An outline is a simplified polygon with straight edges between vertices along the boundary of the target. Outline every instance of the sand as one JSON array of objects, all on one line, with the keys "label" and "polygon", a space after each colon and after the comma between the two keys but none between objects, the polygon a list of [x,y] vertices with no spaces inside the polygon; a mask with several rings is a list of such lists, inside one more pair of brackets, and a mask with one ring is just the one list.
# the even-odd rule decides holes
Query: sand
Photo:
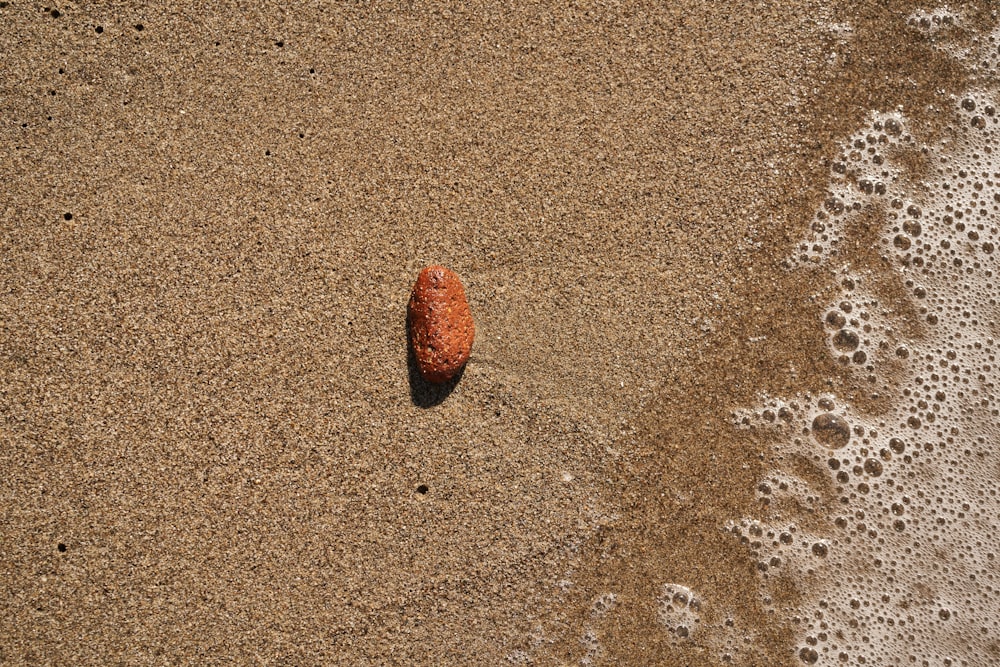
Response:
[{"label": "sand", "polygon": [[[969,81],[944,55],[900,28],[914,2],[648,3],[549,5],[264,5],[52,7],[17,1],[1,3],[0,142],[0,662],[11,664],[575,664],[612,664],[715,665],[719,653],[700,643],[675,644],[656,619],[655,589],[678,579],[735,605],[737,626],[758,631],[741,664],[797,664],[788,628],[763,612],[750,554],[718,527],[750,505],[768,447],[733,435],[730,412],[762,390],[789,393],[830,389],[877,409],[878,399],[838,368],[812,330],[832,284],[824,273],[790,273],[781,266],[821,200],[834,141],[852,132],[869,110],[901,107],[933,131],[946,99]],[[472,357],[459,384],[442,392],[415,382],[406,355],[405,308],[416,272],[435,262],[462,276],[478,331]],[[615,611],[594,620],[592,600],[611,590],[618,596]],[[976,21],[986,21],[985,3],[958,3]]]}]

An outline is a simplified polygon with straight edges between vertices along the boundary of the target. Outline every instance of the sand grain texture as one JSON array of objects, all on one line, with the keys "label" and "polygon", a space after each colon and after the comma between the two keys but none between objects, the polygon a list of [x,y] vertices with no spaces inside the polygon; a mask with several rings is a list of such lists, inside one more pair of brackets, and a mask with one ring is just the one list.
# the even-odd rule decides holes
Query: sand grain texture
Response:
[{"label": "sand grain texture", "polygon": [[[808,382],[840,382],[825,351],[805,334],[825,284],[792,283],[778,263],[822,196],[825,148],[874,106],[931,101],[964,83],[942,56],[887,27],[914,3],[710,3],[685,1],[561,7],[470,4],[192,6],[169,10],[125,4],[89,9],[0,2],[0,106],[0,428],[0,663],[500,664],[508,659],[574,665],[590,650],[580,641],[593,593],[620,590],[619,612],[596,626],[606,664],[716,664],[719,656],[704,646],[673,647],[651,613],[651,590],[682,573],[710,595],[729,591],[745,624],[760,623],[757,665],[792,660],[785,631],[760,616],[749,557],[717,531],[719,521],[748,503],[760,458],[719,435],[728,410],[766,383],[793,390]],[[441,262],[463,276],[478,336],[462,382],[440,401],[410,393],[405,322],[410,283],[420,266]],[[848,18],[857,26],[852,45],[839,44],[827,25]]]}]

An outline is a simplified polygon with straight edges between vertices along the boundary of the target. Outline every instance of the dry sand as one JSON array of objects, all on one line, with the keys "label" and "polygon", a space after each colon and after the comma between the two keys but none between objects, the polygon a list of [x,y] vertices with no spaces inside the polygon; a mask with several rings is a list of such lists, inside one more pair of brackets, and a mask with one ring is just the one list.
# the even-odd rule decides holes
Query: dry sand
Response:
[{"label": "dry sand", "polygon": [[[572,665],[587,657],[585,626],[600,644],[599,664],[713,665],[720,655],[698,643],[674,647],[656,620],[655,591],[664,581],[683,580],[737,607],[736,624],[759,632],[743,664],[796,664],[787,628],[762,613],[751,557],[718,527],[749,504],[767,449],[730,434],[729,412],[762,389],[787,393],[830,389],[864,403],[872,390],[851,385],[812,332],[827,278],[783,271],[780,263],[822,199],[832,142],[853,131],[868,110],[904,108],[931,128],[943,100],[967,82],[945,57],[898,27],[916,2],[667,2],[573,5],[214,5],[209,9],[36,4],[0,2],[0,152],[0,662],[14,664],[497,664],[507,660]],[[479,336],[463,378],[449,393],[413,382],[406,358],[405,307],[416,272],[428,263],[443,263],[463,276]],[[616,613],[590,618],[594,595],[617,593]],[[850,41],[830,28],[851,23]]]}]

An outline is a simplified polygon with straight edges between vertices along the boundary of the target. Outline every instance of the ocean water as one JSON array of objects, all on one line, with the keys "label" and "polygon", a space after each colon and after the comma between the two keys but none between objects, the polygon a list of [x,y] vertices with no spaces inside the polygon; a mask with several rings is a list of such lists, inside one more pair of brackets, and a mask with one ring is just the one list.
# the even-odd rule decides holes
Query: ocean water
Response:
[{"label": "ocean water", "polygon": [[[725,527],[747,544],[756,558],[761,600],[773,618],[794,628],[796,657],[806,665],[1000,665],[1000,501],[996,492],[1000,475],[1000,314],[998,284],[1000,237],[1000,88],[993,83],[1000,56],[1000,31],[979,35],[963,48],[943,38],[938,47],[987,83],[954,98],[943,116],[951,120],[932,141],[913,128],[905,112],[876,110],[832,154],[827,198],[816,211],[810,230],[786,264],[792,273],[821,265],[840,286],[814,327],[835,359],[876,393],[890,386],[886,409],[866,409],[832,393],[767,396],[733,415],[738,428],[773,432],[776,465],[758,481],[760,511],[735,518]],[[873,266],[845,259],[844,248],[856,242],[860,217],[875,220]],[[911,26],[925,32],[962,24],[962,15],[937,10],[912,14]],[[775,587],[790,577],[804,594],[792,606],[775,602]],[[739,662],[739,653],[720,640],[719,658]],[[871,279],[875,273],[891,276],[889,291]],[[915,172],[906,165],[916,160],[924,166]]]},{"label": "ocean water", "polygon": [[[792,380],[789,393],[758,390],[754,399],[733,405],[727,435],[717,443],[680,441],[670,433],[693,405],[681,398],[654,419],[661,437],[649,441],[674,448],[631,476],[632,483],[672,470],[646,487],[630,524],[603,537],[590,564],[567,576],[566,587],[590,576],[584,608],[560,654],[580,664],[749,665],[1000,665],[1000,360],[1000,28],[984,29],[961,12],[943,7],[910,12],[895,29],[906,38],[925,43],[973,84],[934,108],[875,108],[825,150],[829,168],[822,195],[782,264],[787,280],[827,286],[818,290],[809,337],[845,381]],[[720,520],[714,512],[727,504],[718,494],[740,496],[737,489],[704,478],[717,469],[721,479],[742,480],[738,471],[759,467],[751,500]],[[842,21],[827,27],[838,45],[853,40],[855,26]],[[683,457],[703,459],[685,478]],[[531,652],[511,654],[512,663],[531,662]],[[718,493],[695,491],[694,484],[714,484]],[[742,562],[734,553],[748,557],[747,572],[731,570]],[[908,72],[892,71],[884,76],[906,81]],[[626,547],[602,546],[620,540]]]}]

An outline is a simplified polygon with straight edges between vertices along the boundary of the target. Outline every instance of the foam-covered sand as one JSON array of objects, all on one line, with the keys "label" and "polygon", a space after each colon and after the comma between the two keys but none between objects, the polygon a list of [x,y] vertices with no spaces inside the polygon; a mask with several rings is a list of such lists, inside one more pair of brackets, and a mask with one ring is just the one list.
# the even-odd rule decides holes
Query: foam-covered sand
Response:
[{"label": "foam-covered sand", "polygon": [[[820,624],[850,626],[852,600],[893,608],[920,579],[902,576],[888,603],[876,587],[829,596],[814,568],[846,567],[865,554],[824,523],[841,467],[894,476],[891,435],[914,375],[897,346],[933,354],[934,340],[899,262],[908,231],[887,223],[893,195],[937,211],[920,185],[954,136],[979,113],[959,105],[975,89],[979,107],[990,104],[997,64],[968,57],[991,47],[987,2],[953,3],[947,13],[915,2],[713,4],[686,0],[670,3],[499,8],[489,4],[178,9],[51,7],[2,2],[0,255],[0,663],[534,664],[788,665],[849,659],[904,664],[912,642],[888,632],[883,655]],[[472,357],[458,385],[436,390],[418,381],[407,361],[405,305],[418,270],[436,262],[461,275],[477,326]],[[798,430],[826,410],[882,432],[890,457],[874,457],[871,443],[851,442],[836,470],[765,424],[784,407]],[[878,136],[889,118],[915,143],[889,154],[894,184],[880,194],[877,175],[837,171],[846,142]],[[939,576],[915,618],[958,619],[974,635],[965,600]],[[827,312],[852,299],[871,316],[875,333],[856,342],[823,325]],[[993,578],[985,553],[961,574]],[[943,544],[963,544],[963,534],[944,527]],[[995,625],[971,642],[987,651]],[[885,625],[885,613],[873,611],[860,622]],[[954,233],[926,226],[922,240]]]}]

